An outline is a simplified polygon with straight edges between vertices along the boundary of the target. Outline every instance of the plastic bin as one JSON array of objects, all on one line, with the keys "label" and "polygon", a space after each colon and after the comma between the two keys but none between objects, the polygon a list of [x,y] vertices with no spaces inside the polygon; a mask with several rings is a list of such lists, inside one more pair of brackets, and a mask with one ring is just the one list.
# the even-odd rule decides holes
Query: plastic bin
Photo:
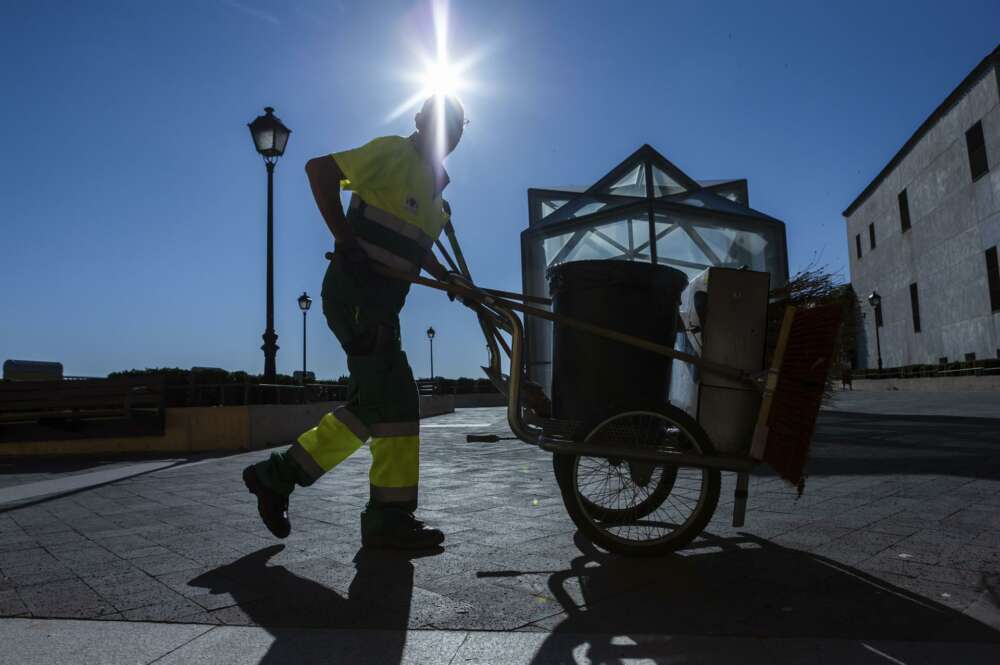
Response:
[{"label": "plastic bin", "polygon": [[[552,399],[553,418],[581,422],[589,428],[614,414],[633,409],[655,408],[668,402],[672,359],[645,350],[558,324],[554,325]],[[688,283],[684,273],[669,267],[644,263],[604,260],[563,263],[548,270],[547,275],[555,313],[638,337],[673,348],[681,293]]]}]

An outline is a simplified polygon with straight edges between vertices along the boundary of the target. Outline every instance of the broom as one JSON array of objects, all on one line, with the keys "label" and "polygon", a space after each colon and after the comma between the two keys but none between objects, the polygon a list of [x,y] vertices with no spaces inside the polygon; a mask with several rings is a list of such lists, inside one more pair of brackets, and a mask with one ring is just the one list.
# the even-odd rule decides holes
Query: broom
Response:
[{"label": "broom", "polygon": [[796,486],[801,494],[804,488],[805,468],[819,410],[826,388],[830,365],[834,356],[843,314],[843,306],[838,304],[798,307],[786,307],[767,379],[751,447],[751,457],[766,462],[784,479]]}]

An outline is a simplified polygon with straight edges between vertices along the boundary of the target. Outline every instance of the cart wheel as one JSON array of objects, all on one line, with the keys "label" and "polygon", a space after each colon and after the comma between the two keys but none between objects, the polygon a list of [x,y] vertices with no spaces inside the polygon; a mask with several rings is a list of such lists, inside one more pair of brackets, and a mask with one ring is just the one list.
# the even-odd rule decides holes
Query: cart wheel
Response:
[{"label": "cart wheel", "polygon": [[[714,512],[719,498],[720,472],[716,470],[656,463],[635,462],[609,457],[555,455],[553,462],[558,483],[569,515],[584,535],[596,544],[614,553],[652,556],[666,554],[687,544],[700,534]],[[714,452],[704,432],[696,422],[680,409],[667,405],[653,411],[632,411],[616,415],[599,424],[586,438],[587,442],[607,445],[611,449],[621,445],[678,449],[684,452],[708,455]]]},{"label": "cart wheel", "polygon": [[[659,465],[654,462],[628,461],[614,458],[610,458],[606,461],[620,472],[628,474],[635,484],[647,490],[645,495],[636,505],[625,508],[608,504],[607,497],[600,503],[596,502],[587,494],[581,494],[579,498],[585,510],[595,519],[605,522],[631,518],[635,519],[648,516],[660,507],[672,490],[677,474],[677,468],[673,466]],[[560,473],[560,465],[569,462],[562,459],[576,457],[571,455],[553,454],[553,469],[561,490],[562,488],[562,477]]]}]

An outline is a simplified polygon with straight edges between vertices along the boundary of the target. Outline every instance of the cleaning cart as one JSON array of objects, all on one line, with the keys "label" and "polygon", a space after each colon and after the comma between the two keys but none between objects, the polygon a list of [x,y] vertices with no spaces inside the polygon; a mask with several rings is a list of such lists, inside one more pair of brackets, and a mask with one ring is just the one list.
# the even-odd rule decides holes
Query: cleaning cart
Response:
[{"label": "cleaning cart", "polygon": [[[718,505],[722,471],[736,474],[733,525],[744,524],[751,469],[766,461],[786,480],[801,487],[810,442],[840,327],[841,306],[782,307],[776,314],[769,300],[769,274],[742,269],[710,268],[693,279],[670,267],[626,261],[578,261],[557,266],[549,272],[552,299],[445,283],[377,268],[384,275],[455,294],[477,314],[491,358],[483,370],[507,395],[509,427],[518,439],[553,454],[553,469],[569,515],[586,538],[612,552],[628,555],[662,555],[688,544],[702,532]],[[553,322],[553,380],[549,393],[525,378],[525,331],[519,313]],[[454,270],[472,279],[450,224],[445,229],[455,257],[439,242],[438,251]]]}]

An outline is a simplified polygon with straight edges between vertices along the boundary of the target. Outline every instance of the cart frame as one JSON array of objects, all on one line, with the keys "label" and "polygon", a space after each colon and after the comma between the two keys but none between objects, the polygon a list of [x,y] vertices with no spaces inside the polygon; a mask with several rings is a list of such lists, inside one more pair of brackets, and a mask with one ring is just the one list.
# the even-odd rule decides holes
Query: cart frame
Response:
[{"label": "cart frame", "polygon": [[[514,435],[523,442],[556,455],[571,455],[656,463],[672,466],[733,472],[737,474],[732,523],[734,527],[743,527],[749,493],[749,473],[763,460],[763,444],[757,440],[766,437],[766,426],[762,435],[761,423],[766,422],[768,401],[777,383],[777,369],[789,332],[794,309],[788,307],[772,365],[769,370],[751,374],[644,340],[605,329],[515,301],[539,302],[544,299],[428,279],[377,266],[374,270],[385,276],[447,292],[456,296],[476,312],[489,349],[490,365],[482,368],[498,388],[507,394],[507,421]],[[715,453],[699,454],[625,446],[604,446],[550,432],[573,431],[572,423],[547,418],[525,419],[522,395],[522,384],[524,373],[524,325],[515,310],[571,326],[696,365],[704,369],[740,380],[763,392],[761,411],[749,454],[744,456],[724,455]],[[452,231],[449,236],[456,251],[461,273],[472,281]],[[508,375],[502,374],[500,348],[509,356],[510,370]],[[452,266],[457,265],[439,242],[438,247]],[[696,421],[688,427],[698,427],[698,434],[712,441]],[[510,335],[510,344],[502,337],[501,331]]]}]

